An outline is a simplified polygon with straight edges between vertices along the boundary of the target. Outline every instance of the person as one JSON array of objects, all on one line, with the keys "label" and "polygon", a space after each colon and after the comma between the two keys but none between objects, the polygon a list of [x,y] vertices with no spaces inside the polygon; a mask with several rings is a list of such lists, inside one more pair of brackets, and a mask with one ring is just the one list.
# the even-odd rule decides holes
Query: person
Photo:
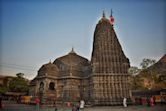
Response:
[{"label": "person", "polygon": [[132,104],[135,105],[136,105],[136,98],[132,97],[131,100],[132,100]]},{"label": "person", "polygon": [[58,111],[57,107],[55,105],[55,111]]},{"label": "person", "polygon": [[72,105],[72,111],[77,111],[77,109],[75,105],[73,103]]},{"label": "person", "polygon": [[58,110],[56,104],[55,100],[54,103],[55,111],[57,111]]},{"label": "person", "polygon": [[0,95],[0,109],[2,109],[2,97]]},{"label": "person", "polygon": [[156,96],[153,96],[154,104],[155,106],[156,104]]},{"label": "person", "polygon": [[81,110],[80,109],[80,105],[79,102],[76,106],[77,111]]},{"label": "person", "polygon": [[17,103],[20,103],[21,102],[21,98],[20,94],[17,98]]},{"label": "person", "polygon": [[126,107],[127,107],[127,98],[124,97],[123,100],[123,106]]},{"label": "person", "polygon": [[37,111],[39,111],[39,108],[40,100],[41,99],[37,98],[35,100]]},{"label": "person", "polygon": [[150,99],[150,106],[154,106],[154,100],[152,96]]},{"label": "person", "polygon": [[150,106],[150,99],[151,98],[147,97],[147,105]]},{"label": "person", "polygon": [[80,102],[80,109],[83,109],[85,104],[85,102],[86,101],[82,100]]},{"label": "person", "polygon": [[165,97],[161,96],[161,105],[164,105],[164,98]]}]

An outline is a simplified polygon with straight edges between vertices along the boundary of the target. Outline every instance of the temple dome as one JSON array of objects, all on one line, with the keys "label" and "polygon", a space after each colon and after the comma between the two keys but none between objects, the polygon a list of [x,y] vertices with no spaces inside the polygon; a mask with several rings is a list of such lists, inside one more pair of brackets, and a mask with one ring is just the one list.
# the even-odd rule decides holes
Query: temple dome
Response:
[{"label": "temple dome", "polygon": [[52,63],[55,64],[56,64],[59,69],[60,69],[62,73],[60,74],[63,76],[82,76],[87,75],[82,73],[83,72],[87,72],[85,71],[86,69],[90,64],[90,62],[85,58],[78,55],[77,54],[72,47],[72,50],[66,55],[58,58]]},{"label": "temple dome", "polygon": [[58,76],[59,72],[59,71],[58,67],[54,64],[50,62],[49,63],[42,65],[43,66],[39,69],[38,74],[38,76]]}]

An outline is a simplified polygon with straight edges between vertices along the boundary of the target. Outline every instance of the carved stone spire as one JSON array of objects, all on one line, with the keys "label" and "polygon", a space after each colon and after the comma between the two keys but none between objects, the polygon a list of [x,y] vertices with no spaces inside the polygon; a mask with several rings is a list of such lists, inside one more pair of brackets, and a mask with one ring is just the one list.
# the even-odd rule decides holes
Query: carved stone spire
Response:
[{"label": "carved stone spire", "polygon": [[[103,23],[105,24],[101,23],[97,24],[95,31],[94,37],[92,57],[92,61],[93,66],[97,72],[97,73],[101,73],[105,72],[110,73],[112,72],[115,73],[115,74],[120,72],[119,68],[120,69],[122,68],[125,70],[121,73],[127,73],[127,71],[129,66],[129,62],[125,55],[124,54],[121,46],[117,37],[114,29],[110,23],[108,22]],[[123,67],[125,67],[124,63],[128,64],[126,68]],[[99,33],[103,32],[102,33],[102,34]]]},{"label": "carved stone spire", "polygon": [[[92,68],[92,83],[94,86],[92,85],[92,92],[96,93],[92,96],[92,100],[94,100],[94,104],[121,104],[121,97],[125,97],[129,98],[129,82],[128,78],[129,78],[128,70],[130,66],[129,64],[129,60],[125,55],[119,42],[114,29],[113,26],[113,21],[110,22],[107,18],[102,18],[98,23],[95,30],[94,35],[93,47],[92,54],[91,62]],[[105,17],[105,15],[103,12],[103,17]],[[111,11],[111,15],[112,17],[112,13]],[[110,99],[107,98],[112,98]]]}]

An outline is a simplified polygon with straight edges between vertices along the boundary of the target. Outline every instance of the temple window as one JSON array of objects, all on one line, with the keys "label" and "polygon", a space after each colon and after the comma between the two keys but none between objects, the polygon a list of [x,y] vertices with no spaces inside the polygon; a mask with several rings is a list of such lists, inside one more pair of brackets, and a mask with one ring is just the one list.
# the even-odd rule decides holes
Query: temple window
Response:
[{"label": "temple window", "polygon": [[44,83],[42,82],[40,82],[39,90],[40,92],[44,90]]},{"label": "temple window", "polygon": [[49,86],[49,90],[55,90],[55,83],[54,82],[50,82]]}]

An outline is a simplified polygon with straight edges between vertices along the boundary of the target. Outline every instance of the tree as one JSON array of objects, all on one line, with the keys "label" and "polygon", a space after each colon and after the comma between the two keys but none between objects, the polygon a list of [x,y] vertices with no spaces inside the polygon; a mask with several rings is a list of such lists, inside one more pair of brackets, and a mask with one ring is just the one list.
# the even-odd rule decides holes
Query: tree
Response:
[{"label": "tree", "polygon": [[161,85],[161,87],[165,85],[164,84],[162,81],[161,82],[157,71],[159,69],[155,66],[154,65],[156,62],[156,60],[150,59],[143,59],[143,60],[140,65],[142,66],[142,70],[139,75],[140,75],[139,79],[140,77],[143,81],[142,82],[142,86],[146,89],[158,89]]},{"label": "tree", "polygon": [[0,86],[0,94],[5,94],[8,90],[9,89],[5,86]]},{"label": "tree", "polygon": [[155,71],[150,70],[149,72],[148,68],[149,70],[148,66],[149,67],[155,63],[156,61],[152,59],[148,59],[144,58],[140,64],[142,68],[143,69],[137,69],[139,68],[135,67],[134,66],[129,69],[129,73],[133,75],[132,78],[132,85],[131,83],[132,89],[138,89],[142,90],[147,89],[151,89],[154,85],[156,80],[156,76]]},{"label": "tree", "polygon": [[131,66],[128,71],[129,74],[131,74],[131,86],[133,90],[138,89],[141,87],[140,83],[140,79],[136,76],[139,74],[140,70],[140,69],[137,68],[139,67]]},{"label": "tree", "polygon": [[18,76],[14,78],[9,82],[9,91],[16,92],[27,92],[29,88],[28,87],[28,81],[22,76],[25,74],[21,73],[17,73],[19,74],[15,74]]},{"label": "tree", "polygon": [[131,78],[131,82],[132,80],[131,85],[133,90],[145,90],[149,89],[147,90],[156,89],[161,89],[166,87],[166,83],[164,76],[165,78],[165,75],[161,75],[159,72],[160,68],[158,65],[157,66],[155,65],[158,64],[158,62],[156,63],[156,61],[152,59],[143,59],[140,65],[142,66],[142,69],[137,69],[139,68],[132,66],[134,67],[129,68],[128,72],[132,75]]},{"label": "tree", "polygon": [[134,76],[138,74],[139,74],[140,70],[140,69],[137,68],[139,67],[131,66],[128,71],[129,73],[130,74]]},{"label": "tree", "polygon": [[15,75],[19,78],[24,78],[23,75],[24,77],[24,73],[18,73]]},{"label": "tree", "polygon": [[147,68],[157,62],[156,61],[156,60],[144,58],[141,63],[140,66],[143,68],[141,69],[146,69]]}]

